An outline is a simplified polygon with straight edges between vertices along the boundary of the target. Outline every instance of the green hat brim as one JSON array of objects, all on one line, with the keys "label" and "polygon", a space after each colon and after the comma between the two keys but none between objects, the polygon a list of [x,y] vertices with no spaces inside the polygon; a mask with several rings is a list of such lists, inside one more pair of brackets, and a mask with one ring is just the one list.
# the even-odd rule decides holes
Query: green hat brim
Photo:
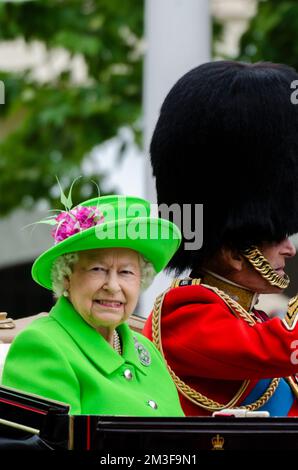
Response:
[{"label": "green hat brim", "polygon": [[[180,245],[181,239],[181,233],[177,226],[165,219],[146,217],[141,217],[137,219],[129,218],[105,223],[105,222],[82,231],[58,243],[39,256],[35,261],[32,267],[32,277],[37,283],[46,288],[52,290],[52,281],[51,276],[53,264],[57,258],[64,254],[94,249],[114,248],[128,248],[136,251],[153,264],[154,268],[157,273],[164,269]],[[113,233],[119,234],[114,238],[107,235]],[[138,236],[138,234],[147,234],[147,236]],[[123,238],[119,237],[122,232]],[[137,226],[138,230],[134,230]],[[135,239],[132,237],[136,235]]]}]

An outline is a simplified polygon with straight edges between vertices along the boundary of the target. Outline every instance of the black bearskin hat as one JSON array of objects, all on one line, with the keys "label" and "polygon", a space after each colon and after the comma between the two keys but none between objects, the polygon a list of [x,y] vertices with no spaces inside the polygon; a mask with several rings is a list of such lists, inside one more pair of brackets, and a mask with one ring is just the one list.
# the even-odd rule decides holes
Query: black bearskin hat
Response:
[{"label": "black bearskin hat", "polygon": [[[204,259],[215,253],[223,244],[241,249],[264,242],[277,242],[298,231],[298,106],[294,92],[298,75],[295,70],[285,65],[265,62],[252,64],[229,61],[216,61],[201,65],[185,74],[171,89],[163,104],[150,146],[151,161],[156,182],[158,204],[203,204],[203,245],[199,250],[185,249],[185,239],[167,267],[179,273],[188,268],[198,268]],[[184,224],[194,222],[189,218]]]}]

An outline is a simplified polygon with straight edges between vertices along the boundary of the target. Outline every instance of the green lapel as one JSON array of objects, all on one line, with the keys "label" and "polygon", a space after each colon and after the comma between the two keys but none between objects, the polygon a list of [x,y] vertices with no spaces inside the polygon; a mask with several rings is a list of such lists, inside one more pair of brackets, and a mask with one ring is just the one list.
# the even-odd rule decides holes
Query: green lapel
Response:
[{"label": "green lapel", "polygon": [[121,357],[105,339],[78,314],[71,303],[64,297],[60,297],[50,312],[51,318],[58,322],[63,329],[71,336],[73,340],[79,347],[84,354],[100,369],[107,375],[111,374],[126,362],[130,363],[144,374],[146,374],[146,368],[141,364],[134,345],[133,334],[128,325],[124,323],[116,327],[121,339],[123,352]]}]

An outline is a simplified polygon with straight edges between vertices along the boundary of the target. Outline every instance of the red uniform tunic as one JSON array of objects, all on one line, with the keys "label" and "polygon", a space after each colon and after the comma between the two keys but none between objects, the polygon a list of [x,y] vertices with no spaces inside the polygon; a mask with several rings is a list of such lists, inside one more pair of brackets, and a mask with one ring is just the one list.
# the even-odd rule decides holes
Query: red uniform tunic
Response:
[{"label": "red uniform tunic", "polygon": [[[244,320],[235,316],[223,300],[215,293],[200,285],[190,285],[171,289],[165,296],[162,308],[161,321],[161,337],[164,354],[168,363],[175,373],[179,377],[191,387],[211,399],[224,404],[228,403],[238,391],[243,381],[247,379],[252,380],[245,392],[238,400],[238,407],[260,379],[289,376],[298,372],[298,365],[293,363],[293,355],[298,345],[292,342],[298,339],[298,323],[292,331],[288,330],[280,318],[275,318],[251,326]],[[183,410],[187,416],[211,414],[181,395],[180,397]],[[151,314],[146,323],[143,333],[152,340]],[[298,415],[298,402],[296,397],[288,415]]]}]

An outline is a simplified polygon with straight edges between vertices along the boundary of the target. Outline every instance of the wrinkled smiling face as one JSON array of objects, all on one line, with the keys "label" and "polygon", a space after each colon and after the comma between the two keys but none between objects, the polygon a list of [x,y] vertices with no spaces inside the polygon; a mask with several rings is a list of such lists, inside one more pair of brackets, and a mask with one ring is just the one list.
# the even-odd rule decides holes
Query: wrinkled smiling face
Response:
[{"label": "wrinkled smiling face", "polygon": [[79,252],[79,260],[75,265],[70,279],[65,279],[65,286],[69,293],[69,299],[78,313],[83,317],[86,322],[96,329],[101,327],[108,328],[115,328],[121,323],[127,320],[134,310],[137,304],[140,292],[141,279],[140,256],[136,251],[124,248],[110,248],[106,249],[98,249]]}]

